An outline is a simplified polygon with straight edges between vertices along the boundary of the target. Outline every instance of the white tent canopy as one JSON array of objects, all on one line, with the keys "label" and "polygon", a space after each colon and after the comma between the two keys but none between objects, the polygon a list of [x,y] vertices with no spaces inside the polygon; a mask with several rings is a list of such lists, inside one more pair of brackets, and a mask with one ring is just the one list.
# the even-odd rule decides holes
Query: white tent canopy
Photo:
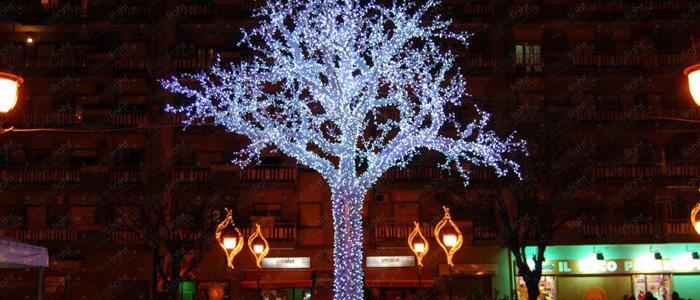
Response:
[{"label": "white tent canopy", "polygon": [[48,252],[46,248],[32,245],[13,240],[6,237],[0,236],[0,269],[7,268],[47,268],[49,261]]}]

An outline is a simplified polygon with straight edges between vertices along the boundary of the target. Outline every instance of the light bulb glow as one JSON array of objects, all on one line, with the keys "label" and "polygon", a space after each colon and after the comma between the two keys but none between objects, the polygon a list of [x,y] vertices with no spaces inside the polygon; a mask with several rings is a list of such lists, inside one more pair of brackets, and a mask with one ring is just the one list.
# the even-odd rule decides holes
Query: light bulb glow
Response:
[{"label": "light bulb glow", "polygon": [[689,67],[683,72],[687,75],[690,93],[692,97],[696,104],[696,105],[700,106],[700,64]]},{"label": "light bulb glow", "polygon": [[520,177],[520,166],[509,156],[515,152],[524,152],[525,143],[511,135],[503,139],[488,127],[491,115],[477,108],[474,119],[458,116],[448,107],[461,107],[467,82],[456,65],[456,57],[441,46],[447,38],[467,45],[469,34],[450,32],[451,21],[427,12],[440,1],[395,1],[387,6],[375,0],[271,0],[255,14],[261,21],[255,29],[244,31],[240,44],[251,49],[254,56],[249,60],[222,64],[218,58],[210,70],[196,74],[187,74],[160,81],[164,88],[193,100],[190,104],[180,107],[167,106],[166,111],[184,114],[185,124],[197,124],[206,119],[224,127],[228,131],[245,136],[251,141],[233,160],[242,167],[257,161],[262,150],[274,148],[319,173],[330,186],[334,232],[334,300],[363,299],[363,260],[362,209],[366,193],[390,167],[405,167],[419,151],[429,150],[441,153],[445,158],[442,168],[456,171],[467,185],[472,166],[490,167],[499,177],[512,173]]},{"label": "light bulb glow", "polygon": [[453,234],[447,234],[443,236],[443,243],[448,247],[454,247],[457,243],[457,236]]},{"label": "light bulb glow", "polygon": [[264,246],[259,244],[257,244],[253,246],[253,252],[257,254],[259,254],[263,252],[264,248]]},{"label": "light bulb glow", "polygon": [[21,78],[15,75],[7,73],[0,73],[0,113],[6,113],[13,109],[17,103],[19,92],[19,88],[22,82]]},{"label": "light bulb glow", "polygon": [[237,238],[233,238],[229,237],[228,238],[224,238],[224,246],[227,250],[231,250],[235,248],[237,243]]},{"label": "light bulb glow", "polygon": [[425,250],[425,244],[421,243],[415,243],[414,246],[414,250],[418,253],[423,253]]}]

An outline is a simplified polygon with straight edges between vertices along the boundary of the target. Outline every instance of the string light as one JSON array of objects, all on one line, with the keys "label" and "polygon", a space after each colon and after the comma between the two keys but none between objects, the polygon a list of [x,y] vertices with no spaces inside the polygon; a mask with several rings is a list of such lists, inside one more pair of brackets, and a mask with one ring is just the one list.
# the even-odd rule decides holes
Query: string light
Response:
[{"label": "string light", "polygon": [[[391,167],[404,167],[421,150],[433,150],[445,155],[444,169],[455,168],[467,184],[469,177],[468,165],[492,167],[500,177],[512,172],[520,176],[518,164],[507,157],[510,152],[524,150],[524,143],[511,136],[502,139],[486,128],[491,115],[477,109],[478,118],[465,126],[455,114],[447,112],[448,106],[460,106],[467,82],[455,66],[455,55],[441,49],[439,40],[454,39],[467,46],[469,34],[449,32],[450,21],[436,15],[429,17],[426,13],[439,2],[428,0],[422,5],[409,1],[395,1],[387,7],[373,0],[271,0],[255,14],[261,21],[258,27],[244,32],[240,44],[251,48],[254,54],[252,60],[222,64],[218,58],[210,70],[195,74],[186,74],[161,81],[164,88],[193,100],[190,104],[178,107],[168,106],[167,111],[185,114],[185,124],[196,124],[209,119],[230,131],[247,137],[251,141],[233,160],[242,167],[257,161],[262,150],[273,147],[320,173],[330,186],[334,227],[334,299],[363,299],[362,209],[365,192]],[[443,133],[445,128],[452,128],[455,134],[449,136]],[[386,117],[388,108],[396,113],[396,118]],[[369,127],[377,134],[365,134]]]}]

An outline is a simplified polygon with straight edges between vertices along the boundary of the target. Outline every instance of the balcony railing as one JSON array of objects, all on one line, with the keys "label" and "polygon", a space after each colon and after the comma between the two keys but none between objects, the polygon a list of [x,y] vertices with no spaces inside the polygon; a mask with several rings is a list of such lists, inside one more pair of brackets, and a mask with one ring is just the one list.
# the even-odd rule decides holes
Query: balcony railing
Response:
[{"label": "balcony railing", "polygon": [[697,234],[688,220],[669,220],[671,221],[618,223],[606,224],[589,224],[581,226],[581,237],[588,239],[643,239],[647,238],[660,239],[697,238]]},{"label": "balcony railing", "polygon": [[241,172],[241,180],[251,182],[295,182],[297,178],[297,166],[251,166],[244,168]]},{"label": "balcony railing", "polygon": [[659,166],[652,166],[618,166],[598,167],[591,169],[591,175],[597,178],[627,178],[650,177],[692,177],[700,175],[700,165]]},{"label": "balcony railing", "polygon": [[[461,179],[460,175],[455,171],[449,172],[436,165],[429,165],[415,165],[404,168],[392,168],[387,171],[382,178],[383,183],[415,183],[415,182],[427,184],[426,179],[446,179],[450,178],[455,179]],[[473,169],[470,174],[470,179],[483,180],[492,178],[493,172],[486,169]]]},{"label": "balcony railing", "polygon": [[19,128],[26,127],[30,127],[34,128],[39,127],[76,127],[80,122],[80,120],[75,113],[65,113],[58,112],[54,113],[16,113],[10,114],[10,117],[2,121],[5,125],[12,126]]},{"label": "balcony railing", "polygon": [[26,167],[24,168],[12,168],[0,170],[3,179],[17,183],[47,183],[58,182],[75,183],[80,181],[80,169],[71,167]]},{"label": "balcony railing", "polygon": [[182,167],[178,168],[173,168],[171,178],[173,181],[177,181],[187,183],[205,183],[209,182],[209,169],[204,167],[183,168]]},{"label": "balcony railing", "polygon": [[112,113],[112,122],[115,127],[134,126],[142,126],[145,122],[145,113]]},{"label": "balcony railing", "polygon": [[78,231],[73,229],[12,229],[0,228],[0,236],[6,236],[13,239],[23,241],[43,242],[66,241],[74,242],[78,240]]},{"label": "balcony railing", "polygon": [[111,171],[110,178],[113,183],[119,182],[126,183],[133,183],[133,184],[142,182],[142,171],[137,168],[116,168]]},{"label": "balcony railing", "polygon": [[[414,229],[414,225],[408,224],[384,224],[373,226],[373,234],[374,240],[378,242],[393,241],[406,241],[409,235]],[[421,223],[421,230],[423,234],[427,239],[431,240],[434,236],[434,226],[426,223]]]}]

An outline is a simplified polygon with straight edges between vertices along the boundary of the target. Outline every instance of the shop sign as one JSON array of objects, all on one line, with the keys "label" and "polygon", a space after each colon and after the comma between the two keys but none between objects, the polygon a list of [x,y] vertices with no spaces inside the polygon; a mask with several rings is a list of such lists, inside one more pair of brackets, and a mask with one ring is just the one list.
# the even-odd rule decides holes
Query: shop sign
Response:
[{"label": "shop sign", "polygon": [[262,268],[277,269],[306,269],[310,268],[310,257],[276,257],[272,258],[264,258],[261,264]]},{"label": "shop sign", "polygon": [[366,264],[368,268],[377,268],[400,267],[411,267],[415,266],[415,256],[368,256],[366,259]]},{"label": "shop sign", "polygon": [[640,259],[598,260],[594,259],[574,260],[566,260],[544,261],[542,267],[542,273],[554,275],[561,274],[623,274],[646,273],[695,273],[700,272],[700,263],[696,261],[683,262],[667,259],[659,260],[653,259]]}]

